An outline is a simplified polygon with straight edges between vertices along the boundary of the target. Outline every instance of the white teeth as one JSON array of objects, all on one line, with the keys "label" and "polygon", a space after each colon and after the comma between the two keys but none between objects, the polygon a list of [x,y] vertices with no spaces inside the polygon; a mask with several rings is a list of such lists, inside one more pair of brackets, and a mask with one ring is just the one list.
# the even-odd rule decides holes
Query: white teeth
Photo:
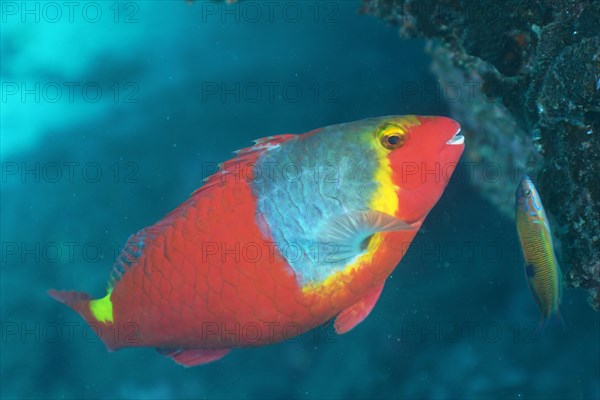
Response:
[{"label": "white teeth", "polygon": [[464,136],[458,134],[461,132],[461,128],[459,128],[452,138],[448,141],[447,140],[446,144],[453,145],[457,145],[464,144]]},{"label": "white teeth", "polygon": [[464,136],[460,135],[455,135],[455,136],[450,139],[450,140],[446,142],[446,144],[453,145],[457,145],[464,144]]}]

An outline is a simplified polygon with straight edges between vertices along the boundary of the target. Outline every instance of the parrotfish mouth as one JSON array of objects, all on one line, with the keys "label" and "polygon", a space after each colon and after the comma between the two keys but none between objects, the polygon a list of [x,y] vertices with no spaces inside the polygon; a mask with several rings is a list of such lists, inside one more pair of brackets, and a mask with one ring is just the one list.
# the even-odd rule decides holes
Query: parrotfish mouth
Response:
[{"label": "parrotfish mouth", "polygon": [[461,127],[459,126],[457,130],[451,139],[446,142],[446,144],[451,145],[459,145],[464,144],[464,136],[459,134],[461,131]]}]

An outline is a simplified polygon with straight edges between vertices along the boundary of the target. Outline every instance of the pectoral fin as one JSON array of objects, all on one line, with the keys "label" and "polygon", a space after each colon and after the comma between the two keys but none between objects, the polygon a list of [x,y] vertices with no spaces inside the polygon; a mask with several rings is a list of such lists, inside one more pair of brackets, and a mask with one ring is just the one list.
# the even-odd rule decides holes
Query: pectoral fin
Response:
[{"label": "pectoral fin", "polygon": [[368,210],[370,211],[355,211],[340,215],[327,221],[321,226],[317,236],[317,242],[334,246],[335,261],[340,261],[357,256],[365,250],[365,243],[368,243],[368,238],[376,233],[389,231],[412,230],[416,230],[419,228],[409,224],[390,215],[376,211]]},{"label": "pectoral fin", "polygon": [[370,313],[374,307],[383,289],[384,284],[383,283],[374,288],[364,297],[358,302],[347,308],[338,315],[334,323],[334,327],[337,334],[343,334],[351,330],[365,319]]}]

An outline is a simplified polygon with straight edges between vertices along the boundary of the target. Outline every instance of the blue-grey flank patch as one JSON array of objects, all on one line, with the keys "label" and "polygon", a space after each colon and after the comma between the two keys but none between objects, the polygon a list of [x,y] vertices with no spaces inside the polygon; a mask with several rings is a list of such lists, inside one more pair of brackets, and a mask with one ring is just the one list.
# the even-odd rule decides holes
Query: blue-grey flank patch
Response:
[{"label": "blue-grey flank patch", "polygon": [[264,216],[276,247],[295,271],[298,282],[302,285],[312,282],[321,282],[331,274],[340,270],[351,260],[336,258],[336,244],[319,243],[317,236],[320,227],[331,218],[348,212],[366,210],[376,186],[373,177],[378,161],[369,141],[376,140],[372,134],[384,118],[374,118],[351,123],[330,126],[311,136],[295,138],[267,151],[257,160],[256,169],[261,174],[252,181],[252,188],[257,200],[257,212]]}]

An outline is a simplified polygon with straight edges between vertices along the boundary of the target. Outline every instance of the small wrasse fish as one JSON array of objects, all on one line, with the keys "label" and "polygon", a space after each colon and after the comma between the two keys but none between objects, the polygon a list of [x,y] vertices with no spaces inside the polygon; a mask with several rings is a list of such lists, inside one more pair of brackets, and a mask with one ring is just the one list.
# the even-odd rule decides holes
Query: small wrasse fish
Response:
[{"label": "small wrasse fish", "polygon": [[440,198],[464,149],[464,140],[458,123],[446,117],[388,116],[329,126],[298,135],[286,134],[257,140],[254,146],[238,151],[234,158],[222,164],[191,197],[161,220],[130,237],[114,265],[105,297],[94,299],[86,293],[49,290],[50,296],[77,311],[95,330],[109,351],[127,347],[152,347],[181,365],[194,366],[220,359],[234,348],[266,345],[296,337],[335,318],[334,327],[338,335],[350,331],[368,316],[380,296],[386,279],[399,263],[426,216]]},{"label": "small wrasse fish", "polygon": [[516,201],[516,225],[525,261],[525,273],[531,293],[541,313],[541,320],[538,333],[542,331],[550,318],[554,317],[564,325],[559,309],[562,295],[562,274],[555,254],[550,226],[539,195],[531,179],[526,174],[520,182],[515,195]]}]

